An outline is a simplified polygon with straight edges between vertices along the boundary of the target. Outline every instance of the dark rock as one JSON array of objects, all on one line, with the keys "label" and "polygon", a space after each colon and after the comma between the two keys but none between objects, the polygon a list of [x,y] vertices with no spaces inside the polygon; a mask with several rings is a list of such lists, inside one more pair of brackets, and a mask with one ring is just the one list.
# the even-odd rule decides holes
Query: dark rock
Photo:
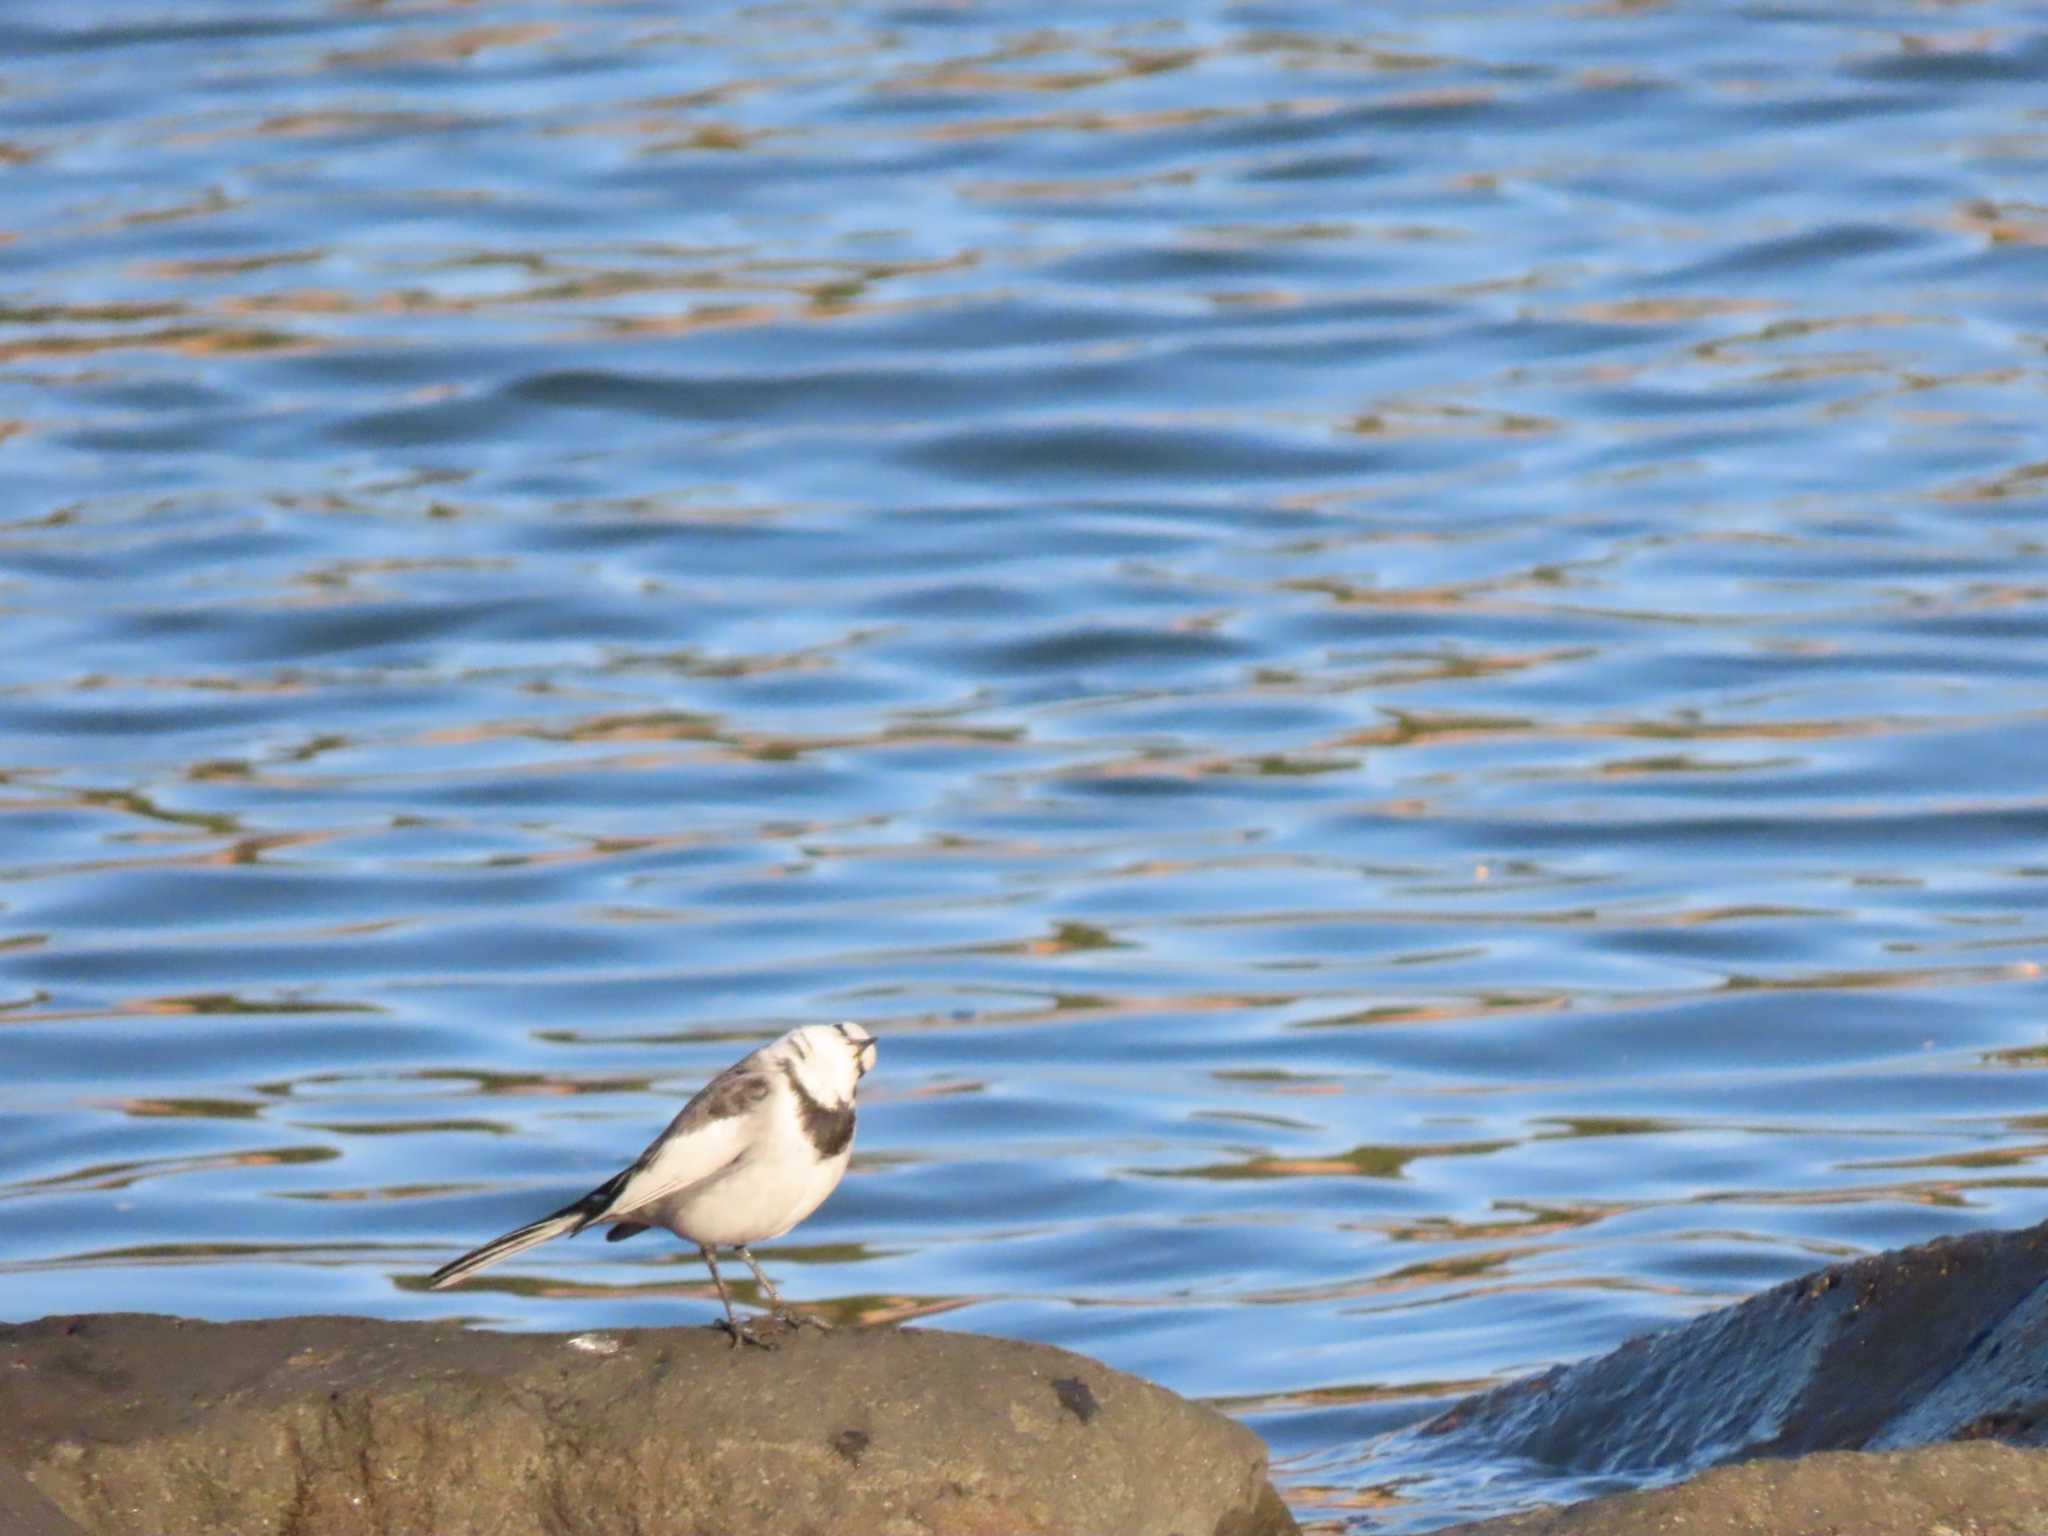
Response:
[{"label": "dark rock", "polygon": [[1053,1383],[1055,1393],[1062,1407],[1075,1416],[1083,1424],[1089,1423],[1099,1411],[1099,1406],[1085,1381],[1078,1378],[1057,1378]]},{"label": "dark rock", "polygon": [[317,1317],[219,1325],[151,1316],[113,1315],[0,1327],[0,1453],[34,1488],[0,1479],[0,1518],[14,1490],[56,1508],[0,1527],[48,1536],[238,1532],[238,1536],[334,1536],[403,1531],[452,1536],[698,1536],[1037,1532],[1280,1536],[1296,1527],[1267,1480],[1263,1446],[1247,1428],[1157,1387],[1053,1348],[921,1329],[785,1334],[777,1350],[735,1350],[710,1329],[634,1330],[570,1337]]},{"label": "dark rock", "polygon": [[1517,1455],[1580,1472],[1669,1476],[1739,1459],[1827,1450],[1904,1448],[1959,1438],[1990,1438],[2032,1446],[2048,1444],[2048,1349],[2042,1348],[2048,1312],[2048,1226],[1947,1239],[1827,1268],[1686,1324],[1630,1341],[1606,1355],[1465,1399],[1418,1432],[1477,1445],[1471,1456]]},{"label": "dark rock", "polygon": [[1948,1239],[1827,1268],[1686,1324],[1633,1340],[1604,1356],[1468,1398],[1415,1431],[1440,1459],[1477,1464],[1518,1456],[1561,1471],[1650,1479],[1698,1474],[1675,1485],[1451,1528],[1473,1536],[1617,1536],[1652,1531],[1694,1536],[1741,1532],[1748,1536],[1920,1536],[1944,1530],[1982,1536],[2042,1536],[2048,1493],[2048,1414],[2048,1226]]}]

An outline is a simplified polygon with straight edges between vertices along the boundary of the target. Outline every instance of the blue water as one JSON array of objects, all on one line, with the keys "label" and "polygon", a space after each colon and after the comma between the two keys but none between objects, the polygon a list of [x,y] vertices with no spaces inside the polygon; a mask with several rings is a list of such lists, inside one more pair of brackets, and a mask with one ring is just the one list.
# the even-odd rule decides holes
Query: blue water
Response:
[{"label": "blue water", "polygon": [[1559,1492],[1527,1467],[1419,1468],[1380,1439],[1461,1391],[1592,1352],[1844,1255],[2048,1215],[2048,915],[2048,7],[1982,4],[1154,7],[123,2],[0,13],[0,1310],[162,1310],[221,1319],[320,1310],[542,1329],[708,1320],[716,1306],[695,1256],[667,1239],[550,1245],[444,1294],[423,1273],[607,1176],[717,1066],[797,1022],[857,1017],[882,1037],[851,1177],[768,1261],[790,1295],[846,1321],[919,1320],[1064,1344],[1222,1405],[1262,1431],[1297,1510],[1323,1530],[1415,1530]]}]

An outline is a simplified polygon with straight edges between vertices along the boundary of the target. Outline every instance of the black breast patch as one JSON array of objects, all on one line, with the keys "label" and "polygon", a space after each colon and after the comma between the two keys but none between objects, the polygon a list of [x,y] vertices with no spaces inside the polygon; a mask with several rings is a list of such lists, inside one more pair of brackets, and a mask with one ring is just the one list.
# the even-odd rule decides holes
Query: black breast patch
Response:
[{"label": "black breast patch", "polygon": [[828,1108],[811,1095],[800,1080],[792,1064],[784,1061],[781,1070],[795,1098],[806,1135],[822,1160],[837,1157],[851,1144],[855,1126],[855,1111],[851,1103],[837,1108]]}]

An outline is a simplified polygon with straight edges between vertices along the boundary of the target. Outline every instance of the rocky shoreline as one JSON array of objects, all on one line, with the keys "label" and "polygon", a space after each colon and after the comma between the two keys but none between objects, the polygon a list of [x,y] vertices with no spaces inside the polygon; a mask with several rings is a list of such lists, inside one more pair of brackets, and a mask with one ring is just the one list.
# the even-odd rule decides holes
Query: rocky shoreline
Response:
[{"label": "rocky shoreline", "polygon": [[1091,1360],[1045,1346],[930,1330],[860,1329],[785,1334],[776,1350],[738,1349],[703,1327],[575,1335],[487,1333],[452,1326],[321,1316],[223,1324],[116,1313],[0,1326],[0,1530],[31,1536],[328,1536],[407,1532],[452,1536],[749,1536],[912,1536],[1030,1532],[1059,1536],[1289,1536],[1297,1527],[1268,1480],[1265,1449],[1254,1433],[1219,1413]]},{"label": "rocky shoreline", "polygon": [[[920,1328],[784,1333],[775,1350],[739,1349],[704,1327],[525,1335],[331,1316],[221,1324],[113,1313],[0,1326],[0,1532],[20,1536],[343,1536],[432,1531],[438,1536],[1011,1536],[1285,1536],[1296,1531],[1256,1434],[1219,1413],[1091,1360],[1049,1347]],[[1641,1531],[1744,1536],[2043,1536],[2048,1519],[2048,1226],[1939,1241],[1827,1268],[1601,1356],[1477,1395],[1406,1433],[1451,1463],[1526,1462],[1666,1486],[1454,1527],[1445,1536],[1618,1536]]]}]

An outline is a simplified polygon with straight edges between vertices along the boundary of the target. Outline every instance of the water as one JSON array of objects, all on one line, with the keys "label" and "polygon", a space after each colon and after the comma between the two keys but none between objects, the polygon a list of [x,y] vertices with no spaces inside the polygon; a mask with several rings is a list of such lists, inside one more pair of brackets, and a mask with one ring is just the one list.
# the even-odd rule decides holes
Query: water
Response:
[{"label": "water", "polygon": [[770,1260],[791,1294],[843,1319],[919,1319],[1076,1347],[1237,1412],[1267,1436],[1296,1508],[1328,1529],[1412,1530],[1561,1491],[1532,1468],[1425,1468],[1384,1435],[1464,1390],[1588,1353],[1844,1255],[2043,1215],[2048,709],[2048,124],[2040,5],[1225,7],[351,5],[136,3],[8,10],[0,24],[0,876],[0,1291],[9,1317],[105,1307],[229,1318],[321,1310],[547,1329],[708,1319],[709,1284],[680,1244],[553,1244],[450,1295],[419,1288],[435,1264],[606,1176],[712,1069],[797,1021],[858,1017],[883,1038],[852,1177]]}]

